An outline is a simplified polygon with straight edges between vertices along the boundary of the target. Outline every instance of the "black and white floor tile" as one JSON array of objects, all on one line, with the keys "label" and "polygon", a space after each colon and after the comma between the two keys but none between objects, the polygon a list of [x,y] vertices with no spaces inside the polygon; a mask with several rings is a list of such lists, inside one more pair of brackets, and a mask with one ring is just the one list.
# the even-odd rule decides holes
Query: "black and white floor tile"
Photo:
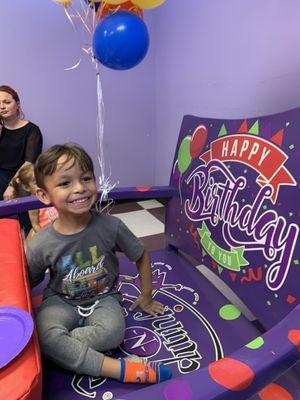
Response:
[{"label": "black and white floor tile", "polygon": [[113,205],[112,209],[110,210],[110,214],[120,218],[137,237],[141,238],[145,246],[148,251],[163,249],[165,245],[164,242],[165,207],[160,201],[154,199],[150,200],[146,200],[135,202],[136,201],[124,202],[119,202]]}]

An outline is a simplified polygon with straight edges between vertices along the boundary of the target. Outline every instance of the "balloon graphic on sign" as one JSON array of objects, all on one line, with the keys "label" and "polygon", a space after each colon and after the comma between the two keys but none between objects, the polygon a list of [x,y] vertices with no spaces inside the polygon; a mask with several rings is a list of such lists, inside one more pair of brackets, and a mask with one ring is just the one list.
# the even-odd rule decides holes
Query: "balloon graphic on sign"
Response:
[{"label": "balloon graphic on sign", "polygon": [[194,131],[194,132],[191,139],[190,148],[190,154],[192,158],[193,159],[194,159],[200,155],[206,143],[207,137],[207,128],[203,125],[199,125]]},{"label": "balloon graphic on sign", "polygon": [[186,136],[182,141],[179,147],[178,154],[178,168],[181,174],[183,174],[188,168],[191,162],[190,147],[191,140],[191,136]]}]

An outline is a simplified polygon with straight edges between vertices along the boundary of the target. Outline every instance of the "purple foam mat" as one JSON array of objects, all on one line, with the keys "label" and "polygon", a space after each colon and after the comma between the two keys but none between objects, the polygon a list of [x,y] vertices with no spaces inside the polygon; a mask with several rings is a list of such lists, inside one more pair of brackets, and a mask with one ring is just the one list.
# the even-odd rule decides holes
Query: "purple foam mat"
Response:
[{"label": "purple foam mat", "polygon": [[[155,318],[146,315],[137,310],[133,313],[128,311],[129,307],[139,294],[139,283],[136,267],[125,258],[121,259],[120,277],[119,286],[124,298],[124,311],[126,319],[126,337],[120,348],[112,352],[113,357],[123,357],[129,354],[134,354],[145,357],[151,360],[160,360],[171,369],[174,378],[182,376],[200,369],[236,350],[259,335],[256,329],[195,269],[180,256],[174,252],[159,251],[151,254],[153,278],[156,299],[162,302],[166,307],[165,315]],[[133,391],[143,389],[146,385],[120,384],[115,381],[78,375],[61,369],[45,359],[44,364],[44,399],[49,400],[56,399],[77,400],[85,398],[109,398],[113,399],[129,394]],[[39,296],[43,286],[39,286],[34,292],[35,297]]]}]

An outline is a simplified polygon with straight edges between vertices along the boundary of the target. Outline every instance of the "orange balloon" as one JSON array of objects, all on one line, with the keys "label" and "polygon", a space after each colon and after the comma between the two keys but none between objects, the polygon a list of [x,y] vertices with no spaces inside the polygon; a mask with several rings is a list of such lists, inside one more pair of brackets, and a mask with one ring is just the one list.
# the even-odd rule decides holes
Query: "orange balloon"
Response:
[{"label": "orange balloon", "polygon": [[127,10],[136,13],[139,17],[143,19],[143,11],[138,7],[131,2],[126,0],[124,3],[116,5],[110,4],[106,2],[102,2],[99,7],[96,15],[98,19],[101,19],[108,15],[118,11],[121,10]]},{"label": "orange balloon", "polygon": [[115,5],[121,4],[126,2],[128,0],[103,0],[105,3]]}]

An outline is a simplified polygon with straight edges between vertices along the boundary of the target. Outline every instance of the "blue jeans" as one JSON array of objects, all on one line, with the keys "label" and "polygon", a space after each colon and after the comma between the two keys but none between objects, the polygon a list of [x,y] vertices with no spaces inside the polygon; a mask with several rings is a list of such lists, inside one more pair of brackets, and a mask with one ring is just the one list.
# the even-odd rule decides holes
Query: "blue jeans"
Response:
[{"label": "blue jeans", "polygon": [[103,352],[117,347],[124,340],[125,326],[125,322],[120,303],[114,296],[108,296],[101,299],[90,316],[86,317],[82,317],[75,306],[67,303],[58,296],[54,295],[47,298],[43,301],[38,313],[36,320],[41,350],[47,357],[60,366],[66,369],[82,374],[93,376],[99,376],[104,357]]}]

